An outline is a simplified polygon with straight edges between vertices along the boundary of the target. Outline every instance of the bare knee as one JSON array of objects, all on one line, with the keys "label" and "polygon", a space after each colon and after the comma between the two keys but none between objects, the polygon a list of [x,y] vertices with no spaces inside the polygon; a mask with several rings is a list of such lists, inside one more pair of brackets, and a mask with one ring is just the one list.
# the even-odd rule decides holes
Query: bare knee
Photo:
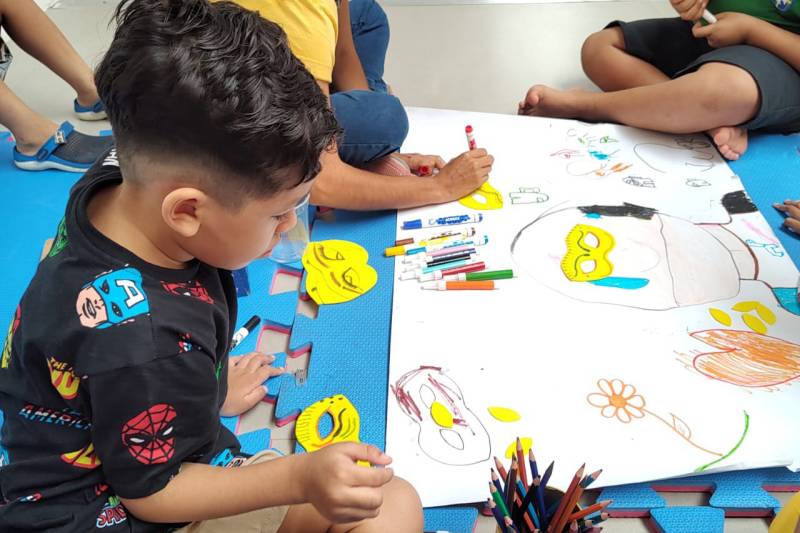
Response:
[{"label": "bare knee", "polygon": [[399,477],[394,477],[384,488],[384,502],[378,519],[381,523],[391,527],[381,531],[390,531],[416,533],[423,532],[423,522],[422,506],[419,496],[413,486],[407,481]]},{"label": "bare knee", "polygon": [[737,121],[727,125],[735,125],[750,119],[757,114],[760,104],[760,93],[757,83],[750,73],[738,66],[722,63],[707,63],[698,68],[697,75],[709,81],[703,84],[709,89],[705,92],[705,103],[709,110],[724,115],[729,114]]},{"label": "bare knee", "polygon": [[592,79],[607,67],[609,48],[615,48],[621,50],[625,50],[623,34],[619,27],[612,27],[593,33],[584,41],[581,51],[581,61],[584,72]]}]

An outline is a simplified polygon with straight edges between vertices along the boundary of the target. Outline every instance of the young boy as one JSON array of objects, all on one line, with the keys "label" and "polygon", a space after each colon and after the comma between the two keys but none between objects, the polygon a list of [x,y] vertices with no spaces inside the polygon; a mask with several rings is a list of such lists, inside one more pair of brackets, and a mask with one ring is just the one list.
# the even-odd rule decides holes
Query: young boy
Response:
[{"label": "young boy", "polygon": [[[314,453],[277,458],[267,453],[247,459],[238,454],[237,439],[220,424],[219,416],[240,414],[264,397],[263,380],[279,372],[265,355],[251,354],[228,366],[228,354],[236,313],[236,295],[229,271],[267,254],[295,221],[294,208],[310,191],[322,154],[334,141],[339,129],[317,84],[290,52],[279,27],[230,3],[209,4],[206,0],[133,0],[119,5],[115,38],[97,71],[96,82],[116,134],[117,147],[75,184],[52,250],[40,265],[14,316],[0,363],[0,406],[6,418],[2,431],[3,466],[0,470],[0,531],[166,531],[193,521],[184,531],[341,532],[422,531],[421,507],[413,487],[392,476],[388,456],[365,444],[342,443]],[[373,468],[357,466],[358,459],[370,462]]]},{"label": "young boy", "polygon": [[[653,19],[629,23],[615,22],[604,30],[589,37],[583,45],[582,60],[585,72],[605,93],[593,93],[581,90],[559,91],[540,85],[533,86],[520,106],[520,113],[538,115],[614,121],[633,126],[672,133],[708,132],[724,157],[735,161],[746,151],[748,130],[760,130],[784,133],[800,131],[800,3],[785,0],[692,0],[670,0],[682,19]],[[716,14],[717,22],[711,24],[697,23],[706,7]]]},{"label": "young boy", "polygon": [[[322,89],[330,98],[331,106],[343,130],[337,150],[323,155],[323,168],[312,190],[311,202],[319,205],[359,210],[415,207],[452,201],[468,195],[486,181],[494,160],[484,149],[471,150],[446,163],[438,156],[398,153],[408,131],[408,120],[403,106],[395,96],[388,94],[383,78],[385,56],[389,41],[389,25],[385,14],[376,0],[233,0],[240,5],[259,12],[264,17],[279,24],[286,32],[293,51],[315,78]],[[421,176],[411,175],[412,170]]]}]

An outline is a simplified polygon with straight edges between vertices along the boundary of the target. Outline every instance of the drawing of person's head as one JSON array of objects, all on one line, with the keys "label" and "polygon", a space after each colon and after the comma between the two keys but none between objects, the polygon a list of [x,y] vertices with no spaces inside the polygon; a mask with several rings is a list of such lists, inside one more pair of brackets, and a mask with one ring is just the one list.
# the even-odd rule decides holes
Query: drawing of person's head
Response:
[{"label": "drawing of person's head", "polygon": [[588,206],[558,210],[544,215],[522,229],[512,243],[512,257],[526,273],[549,288],[572,298],[587,302],[614,304],[656,310],[699,304],[735,296],[739,292],[740,275],[730,250],[711,233],[699,225],[659,213],[654,209],[628,204],[612,206]]},{"label": "drawing of person's head", "polygon": [[461,466],[479,463],[489,459],[491,452],[491,445],[488,432],[476,415],[468,408],[458,385],[438,367],[421,367],[403,375],[392,387],[392,391],[402,411],[417,424],[419,432],[418,441],[421,450],[434,461],[449,465]]}]

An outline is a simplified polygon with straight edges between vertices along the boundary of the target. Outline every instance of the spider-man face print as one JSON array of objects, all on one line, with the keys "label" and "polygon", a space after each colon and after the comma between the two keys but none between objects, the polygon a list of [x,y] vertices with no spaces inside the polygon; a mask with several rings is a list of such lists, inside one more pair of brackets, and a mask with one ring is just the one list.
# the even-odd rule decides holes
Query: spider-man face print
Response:
[{"label": "spider-man face print", "polygon": [[173,422],[176,417],[176,410],[170,405],[161,403],[154,405],[129,420],[122,428],[121,437],[123,442],[133,457],[142,464],[149,465],[167,462],[174,455],[174,431]]},{"label": "spider-man face print", "polygon": [[160,282],[165,291],[174,295],[185,296],[194,298],[209,304],[213,304],[214,301],[206,288],[197,280],[189,280],[191,281],[180,283]]}]

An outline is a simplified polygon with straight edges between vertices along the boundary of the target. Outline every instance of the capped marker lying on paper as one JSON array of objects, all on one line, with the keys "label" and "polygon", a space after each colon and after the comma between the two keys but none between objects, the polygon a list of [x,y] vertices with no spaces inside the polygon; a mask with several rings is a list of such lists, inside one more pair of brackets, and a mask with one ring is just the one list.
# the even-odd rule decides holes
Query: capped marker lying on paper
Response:
[{"label": "capped marker lying on paper", "polygon": [[466,239],[475,236],[477,232],[476,228],[472,226],[460,229],[453,229],[447,230],[417,242],[421,246],[425,246],[442,244],[450,241],[454,239]]},{"label": "capped marker lying on paper", "polygon": [[424,274],[417,279],[421,282],[426,282],[440,280],[446,277],[451,277],[465,273],[481,271],[485,269],[485,263],[480,261],[460,266],[459,266]]},{"label": "capped marker lying on paper", "polygon": [[431,274],[429,279],[425,279],[421,278],[420,281],[444,280],[447,281],[476,281],[495,280],[510,279],[514,277],[512,270],[486,271],[480,271],[484,269],[478,269],[474,270],[468,270],[460,272],[455,272],[449,273],[446,271],[438,271]]},{"label": "capped marker lying on paper", "polygon": [[474,263],[477,261],[471,260],[461,260],[425,268],[416,268],[403,272],[398,278],[403,281],[421,278],[424,275],[439,270],[443,270]]},{"label": "capped marker lying on paper", "polygon": [[257,327],[261,320],[259,317],[254,315],[240,328],[237,330],[233,336],[231,344],[231,350],[237,346]]},{"label": "capped marker lying on paper", "polygon": [[491,290],[495,289],[494,281],[489,280],[483,281],[449,281],[441,280],[424,283],[420,286],[424,290],[450,291],[455,290]]},{"label": "capped marker lying on paper", "polygon": [[[466,261],[474,258],[478,255],[472,252],[469,252],[449,257],[444,257],[439,261],[428,263],[406,265],[402,272],[412,272],[420,270],[423,274],[428,272],[426,270],[428,269],[462,261]],[[450,268],[445,266],[442,268]],[[428,270],[432,272],[434,270]]]},{"label": "capped marker lying on paper", "polygon": [[433,254],[451,248],[467,245],[479,246],[487,244],[489,240],[487,235],[478,236],[441,243],[422,246],[395,246],[384,249],[386,257],[405,255],[403,262],[407,262],[418,258],[414,256],[425,254]]},{"label": "capped marker lying on paper", "polygon": [[453,215],[423,220],[424,219],[417,219],[404,221],[401,228],[405,230],[414,229],[420,229],[426,227],[444,226],[451,225],[474,223],[480,223],[483,219],[483,215],[479,213],[475,214],[471,214]]},{"label": "capped marker lying on paper", "polygon": [[416,250],[406,256],[401,262],[408,263],[426,260],[431,257],[436,257],[453,252],[457,249],[463,249],[476,246],[482,246],[488,243],[488,236],[483,235],[467,240],[461,240],[441,245],[425,247],[424,251],[416,252]]}]

